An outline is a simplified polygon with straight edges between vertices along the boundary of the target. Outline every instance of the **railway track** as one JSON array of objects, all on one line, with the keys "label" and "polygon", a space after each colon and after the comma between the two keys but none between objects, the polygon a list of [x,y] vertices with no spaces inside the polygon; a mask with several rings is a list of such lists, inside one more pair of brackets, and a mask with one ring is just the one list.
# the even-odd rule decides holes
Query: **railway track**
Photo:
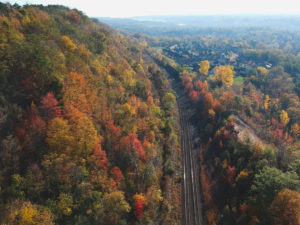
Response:
[{"label": "railway track", "polygon": [[182,187],[182,225],[203,225],[202,208],[200,189],[199,157],[199,152],[197,148],[197,144],[195,140],[197,140],[197,131],[193,125],[192,119],[194,112],[193,112],[191,103],[186,94],[180,80],[170,77],[172,84],[173,88],[177,94],[177,103],[179,111],[180,123],[181,128],[180,133],[180,137],[182,153],[182,176],[183,180]]},{"label": "railway track", "polygon": [[193,114],[193,107],[185,91],[177,70],[172,66],[163,64],[154,57],[153,58],[149,52],[145,51],[145,54],[152,58],[161,68],[166,71],[168,78],[171,82],[173,90],[177,93],[177,102],[180,120],[180,139],[182,154],[182,196],[182,225],[204,225],[201,195],[200,184],[200,157],[199,153],[200,143],[197,143],[199,136],[192,120]]}]

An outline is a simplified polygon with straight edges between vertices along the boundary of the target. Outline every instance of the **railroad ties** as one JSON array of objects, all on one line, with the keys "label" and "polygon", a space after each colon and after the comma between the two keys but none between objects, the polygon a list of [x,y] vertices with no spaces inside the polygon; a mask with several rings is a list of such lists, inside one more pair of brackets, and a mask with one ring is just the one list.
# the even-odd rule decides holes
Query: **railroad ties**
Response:
[{"label": "railroad ties", "polygon": [[181,128],[180,137],[181,146],[182,154],[182,176],[183,180],[182,185],[182,225],[203,225],[202,208],[202,204],[200,190],[200,183],[199,160],[199,151],[195,142],[197,138],[197,131],[193,125],[192,119],[193,113],[193,107],[190,101],[185,92],[180,80],[171,78],[173,88],[177,94],[177,103],[179,111],[180,123]]}]

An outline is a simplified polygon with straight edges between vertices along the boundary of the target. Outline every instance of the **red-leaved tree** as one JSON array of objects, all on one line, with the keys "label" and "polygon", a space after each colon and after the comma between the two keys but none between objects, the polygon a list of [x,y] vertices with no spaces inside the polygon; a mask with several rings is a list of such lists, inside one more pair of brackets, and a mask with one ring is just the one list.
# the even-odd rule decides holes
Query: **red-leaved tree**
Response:
[{"label": "red-leaved tree", "polygon": [[43,113],[43,117],[44,117],[48,120],[49,120],[55,117],[61,117],[61,111],[58,105],[58,102],[54,96],[55,95],[51,92],[48,92],[47,95],[42,98],[41,101],[40,109],[41,109]]},{"label": "red-leaved tree", "polygon": [[142,217],[143,213],[144,205],[143,207],[142,201],[138,199],[135,204],[135,209],[134,213],[136,217],[138,220]]},{"label": "red-leaved tree", "polygon": [[99,142],[96,146],[93,153],[95,157],[95,165],[98,169],[99,168],[106,170],[107,169],[106,165],[107,167],[108,160],[106,154],[106,153],[101,147],[101,143]]}]

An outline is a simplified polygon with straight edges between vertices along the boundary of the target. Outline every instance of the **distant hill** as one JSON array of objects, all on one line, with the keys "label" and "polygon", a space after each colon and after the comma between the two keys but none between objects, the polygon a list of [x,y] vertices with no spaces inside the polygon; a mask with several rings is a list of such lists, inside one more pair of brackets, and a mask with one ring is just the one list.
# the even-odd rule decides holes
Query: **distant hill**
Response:
[{"label": "distant hill", "polygon": [[154,35],[163,35],[167,33],[178,32],[190,33],[194,34],[203,31],[203,29],[214,28],[226,29],[231,28],[264,28],[264,27],[296,31],[300,28],[300,15],[194,15],[190,16],[186,15],[173,16],[145,16],[129,18],[108,18],[103,17],[97,18],[102,22],[106,23],[115,28],[133,32],[139,32]]}]

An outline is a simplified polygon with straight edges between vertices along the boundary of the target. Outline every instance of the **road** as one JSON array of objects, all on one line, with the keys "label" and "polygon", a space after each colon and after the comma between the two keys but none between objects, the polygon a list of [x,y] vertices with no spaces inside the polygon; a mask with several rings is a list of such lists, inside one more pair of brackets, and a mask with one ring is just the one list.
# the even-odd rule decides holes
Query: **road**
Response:
[{"label": "road", "polygon": [[193,118],[194,114],[193,107],[188,97],[180,80],[173,76],[169,75],[169,79],[171,80],[172,84],[172,88],[176,91],[177,97],[177,103],[179,111],[180,123],[181,128],[180,133],[180,138],[182,154],[182,176],[183,180],[182,185],[182,225],[203,225],[202,204],[200,190],[199,152],[199,136],[193,122]]}]

